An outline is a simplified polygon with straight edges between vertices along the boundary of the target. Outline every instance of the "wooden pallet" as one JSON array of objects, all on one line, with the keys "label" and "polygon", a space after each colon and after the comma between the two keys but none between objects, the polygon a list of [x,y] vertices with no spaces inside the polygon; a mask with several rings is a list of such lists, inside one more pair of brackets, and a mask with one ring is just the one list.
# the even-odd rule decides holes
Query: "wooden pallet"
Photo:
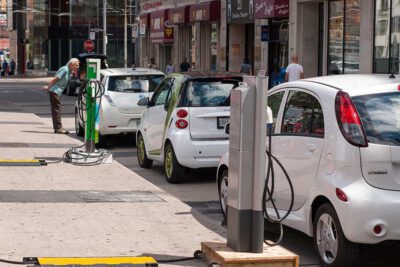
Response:
[{"label": "wooden pallet", "polygon": [[264,245],[264,253],[248,253],[236,252],[229,248],[226,243],[218,242],[202,242],[203,259],[208,264],[214,262],[218,264],[222,267],[256,267],[260,266],[267,267],[299,267],[299,256],[280,246],[271,247]]}]

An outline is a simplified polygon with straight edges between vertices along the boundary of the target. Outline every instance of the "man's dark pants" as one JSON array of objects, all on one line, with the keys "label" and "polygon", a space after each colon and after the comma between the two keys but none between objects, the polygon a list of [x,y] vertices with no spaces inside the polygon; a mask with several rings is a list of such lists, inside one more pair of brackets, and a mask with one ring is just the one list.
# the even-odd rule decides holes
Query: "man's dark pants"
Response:
[{"label": "man's dark pants", "polygon": [[51,110],[52,116],[53,126],[54,130],[58,130],[62,129],[61,116],[61,106],[60,97],[58,94],[51,92],[49,92],[51,106]]}]

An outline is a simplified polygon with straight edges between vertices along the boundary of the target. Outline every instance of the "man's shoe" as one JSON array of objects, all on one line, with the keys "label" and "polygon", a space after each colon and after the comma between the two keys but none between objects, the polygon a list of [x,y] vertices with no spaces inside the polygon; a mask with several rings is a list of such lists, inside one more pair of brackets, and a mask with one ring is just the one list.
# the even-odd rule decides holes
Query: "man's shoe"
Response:
[{"label": "man's shoe", "polygon": [[59,134],[69,134],[69,131],[68,131],[64,129],[58,129],[54,131],[54,133]]}]

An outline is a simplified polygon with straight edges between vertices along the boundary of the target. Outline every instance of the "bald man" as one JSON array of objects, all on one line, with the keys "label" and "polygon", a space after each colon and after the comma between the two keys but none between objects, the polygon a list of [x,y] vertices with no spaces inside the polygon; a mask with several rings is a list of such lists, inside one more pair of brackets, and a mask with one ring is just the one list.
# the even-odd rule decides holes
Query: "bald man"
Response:
[{"label": "bald man", "polygon": [[298,56],[294,54],[293,56],[292,54],[291,62],[286,69],[285,80],[287,82],[295,81],[297,80],[304,79],[304,74],[303,67],[299,64],[298,63]]}]

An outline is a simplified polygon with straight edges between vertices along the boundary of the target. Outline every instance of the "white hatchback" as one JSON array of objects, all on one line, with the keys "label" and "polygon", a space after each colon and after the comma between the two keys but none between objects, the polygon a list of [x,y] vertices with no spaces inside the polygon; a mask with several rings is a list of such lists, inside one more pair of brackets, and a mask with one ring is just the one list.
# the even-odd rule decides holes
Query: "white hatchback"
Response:
[{"label": "white hatchback", "polygon": [[[268,103],[273,113],[272,154],[279,159],[288,172],[294,187],[294,200],[293,211],[283,223],[288,226],[314,237],[314,244],[323,266],[353,266],[357,259],[359,244],[375,244],[387,241],[400,241],[400,78],[391,78],[387,75],[339,75],[335,76],[321,77],[282,84],[269,91]],[[275,167],[275,194],[273,199],[282,215],[288,210],[291,194],[283,172]],[[227,205],[229,155],[225,153],[220,162],[217,174],[217,181],[222,211],[226,215]],[[274,214],[268,203],[269,214]]]},{"label": "white hatchback", "polygon": [[144,168],[151,168],[153,160],[164,163],[165,176],[168,182],[177,183],[182,181],[186,168],[200,168],[217,167],[221,156],[228,150],[229,140],[224,131],[225,124],[229,121],[230,111],[230,92],[243,79],[239,77],[210,75],[199,73],[189,73],[185,74],[172,74],[166,77],[154,93],[151,100],[144,99],[138,104],[147,106],[137,131],[137,148],[139,165]]},{"label": "white hatchback", "polygon": [[[145,68],[138,68],[134,69],[128,68],[113,68],[101,70],[100,80],[104,87],[104,94],[101,103],[99,113],[99,125],[100,143],[102,137],[106,135],[118,134],[123,133],[136,132],[144,107],[138,106],[137,103],[141,98],[150,97],[156,88],[164,78],[164,74],[157,70]],[[75,127],[77,136],[83,136],[84,132],[84,123],[83,121],[86,116],[82,111],[78,105],[79,100],[75,103]]]}]

